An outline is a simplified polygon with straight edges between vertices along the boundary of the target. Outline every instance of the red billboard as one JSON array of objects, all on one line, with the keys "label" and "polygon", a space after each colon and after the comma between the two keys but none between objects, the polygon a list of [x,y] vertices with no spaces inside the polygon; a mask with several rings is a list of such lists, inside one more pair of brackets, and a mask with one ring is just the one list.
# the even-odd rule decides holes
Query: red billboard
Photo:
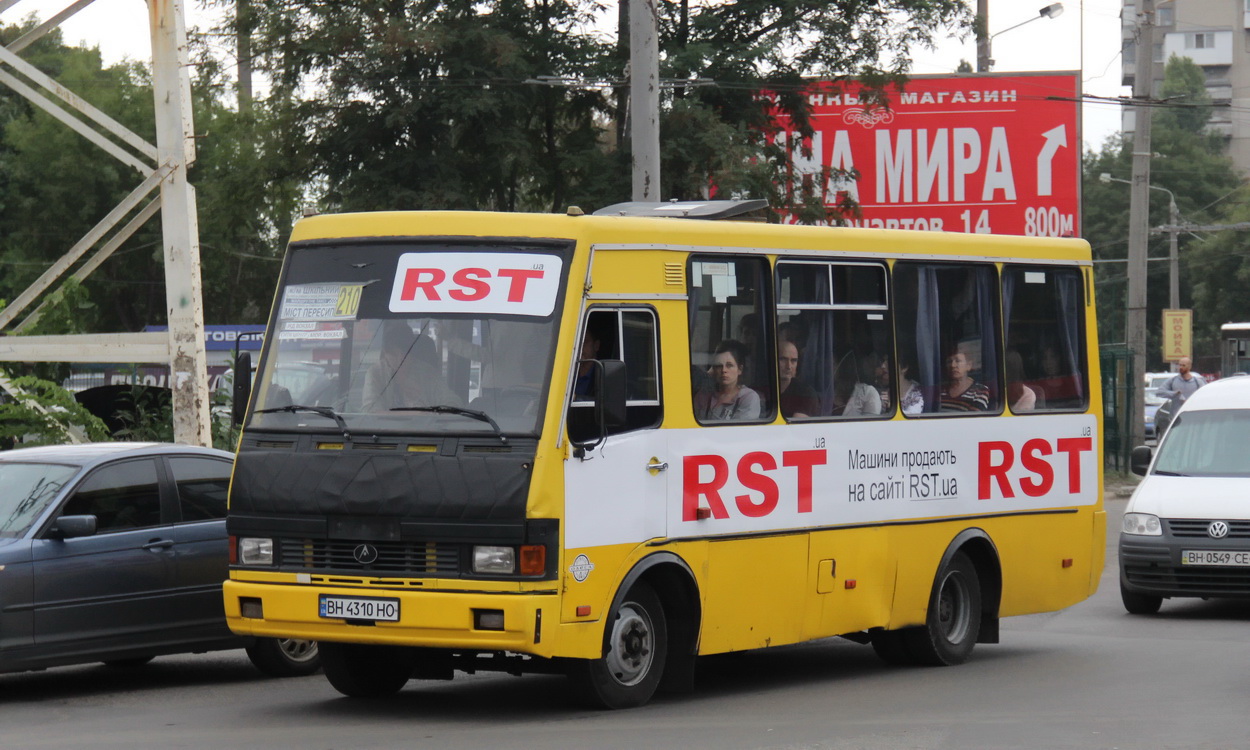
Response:
[{"label": "red billboard", "polygon": [[[863,214],[845,217],[854,226],[1042,236],[1080,236],[1080,191],[1079,74],[1072,72],[912,77],[901,91],[889,88],[887,105],[865,105],[853,84],[814,83],[809,93],[815,135],[801,147],[787,117],[777,116],[780,143],[791,145],[793,180],[806,182],[832,209],[841,193],[857,201]],[[841,177],[836,170],[854,170],[855,177]]]}]

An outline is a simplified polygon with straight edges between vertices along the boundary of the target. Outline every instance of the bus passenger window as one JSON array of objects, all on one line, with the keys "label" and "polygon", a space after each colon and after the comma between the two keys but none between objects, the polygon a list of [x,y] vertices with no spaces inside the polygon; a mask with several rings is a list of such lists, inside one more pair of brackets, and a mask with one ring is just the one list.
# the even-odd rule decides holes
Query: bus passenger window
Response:
[{"label": "bus passenger window", "polygon": [[855,418],[874,417],[893,414],[894,389],[890,381],[892,348],[885,266],[880,263],[831,263],[827,261],[796,260],[777,263],[778,358],[780,378],[780,405],[783,416],[790,420],[813,418]]},{"label": "bus passenger window", "polygon": [[692,402],[696,419],[704,423],[716,423],[770,420],[775,412],[773,380],[776,369],[770,326],[771,316],[767,309],[768,260],[761,258],[694,256],[690,263],[688,294],[689,303]]},{"label": "bus passenger window", "polygon": [[1084,361],[1084,293],[1080,270],[1073,268],[1006,266],[1002,274],[1003,314],[1006,326],[1007,397],[1012,412],[1045,411],[1086,408],[1088,396],[1087,378]]},{"label": "bus passenger window", "polygon": [[[961,413],[999,413],[1004,392],[1000,375],[1002,357],[999,350],[998,281],[993,265],[983,264],[927,263],[899,262],[894,265],[894,292],[897,303],[897,331],[900,363],[907,368],[906,378],[914,383],[917,394],[909,398],[911,411],[904,409],[904,414]],[[904,385],[906,395],[913,387],[910,382]]]}]

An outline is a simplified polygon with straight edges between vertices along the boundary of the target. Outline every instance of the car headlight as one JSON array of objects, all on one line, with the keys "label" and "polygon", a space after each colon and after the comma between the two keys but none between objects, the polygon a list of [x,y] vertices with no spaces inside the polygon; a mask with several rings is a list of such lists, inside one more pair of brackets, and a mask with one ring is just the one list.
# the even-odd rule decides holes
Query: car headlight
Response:
[{"label": "car headlight", "polygon": [[474,573],[483,574],[512,574],[515,570],[515,548],[504,546],[474,546],[473,551],[473,558],[472,567]]},{"label": "car headlight", "polygon": [[1122,531],[1127,534],[1153,536],[1162,536],[1160,519],[1156,515],[1141,513],[1125,513],[1122,520]]},{"label": "car headlight", "polygon": [[271,538],[255,538],[243,537],[238,540],[239,563],[245,565],[273,565],[273,543]]}]

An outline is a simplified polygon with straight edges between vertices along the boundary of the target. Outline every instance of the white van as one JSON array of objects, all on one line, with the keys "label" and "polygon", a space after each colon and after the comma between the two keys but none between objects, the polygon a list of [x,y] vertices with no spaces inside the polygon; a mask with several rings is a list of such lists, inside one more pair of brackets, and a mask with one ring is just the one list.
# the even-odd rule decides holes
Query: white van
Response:
[{"label": "white van", "polygon": [[1250,377],[1232,377],[1203,386],[1185,401],[1154,455],[1148,446],[1138,446],[1132,453],[1132,471],[1144,477],[1125,508],[1119,542],[1120,584],[1124,607],[1132,614],[1156,613],[1164,597],[1250,597]]}]

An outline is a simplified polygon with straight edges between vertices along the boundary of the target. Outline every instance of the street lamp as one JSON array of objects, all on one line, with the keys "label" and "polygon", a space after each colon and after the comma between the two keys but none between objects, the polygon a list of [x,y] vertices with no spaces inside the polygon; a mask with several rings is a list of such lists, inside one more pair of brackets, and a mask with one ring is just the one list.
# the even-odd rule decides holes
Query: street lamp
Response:
[{"label": "street lamp", "polygon": [[[1165,192],[1169,197],[1169,309],[1179,309],[1178,248],[1179,216],[1174,193],[1169,189],[1148,184],[1149,189]],[[1131,181],[1113,177],[1108,173],[1101,173],[1099,179],[1101,183],[1106,184],[1113,182],[1132,185]]]},{"label": "street lamp", "polygon": [[[1056,2],[1040,8],[1037,15],[1014,25],[1001,30],[991,35],[985,35],[984,31],[980,32],[978,42],[978,55],[977,72],[989,72],[993,62],[991,51],[993,38],[1006,32],[1043,18],[1055,18],[1062,14],[1064,9],[1062,3]],[[988,23],[988,0],[979,0],[977,15],[981,22],[979,27],[986,30]]]}]

